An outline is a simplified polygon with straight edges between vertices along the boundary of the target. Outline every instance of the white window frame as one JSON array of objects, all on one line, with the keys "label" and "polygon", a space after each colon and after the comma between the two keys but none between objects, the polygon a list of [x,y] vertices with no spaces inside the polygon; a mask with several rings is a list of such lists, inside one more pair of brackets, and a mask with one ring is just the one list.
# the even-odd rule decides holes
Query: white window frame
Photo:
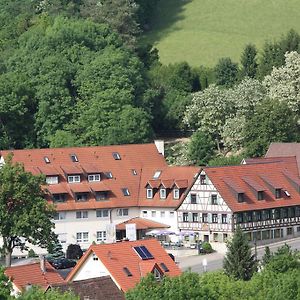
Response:
[{"label": "white window frame", "polygon": [[165,218],[165,211],[160,211],[160,216],[161,218]]},{"label": "white window frame", "polygon": [[80,175],[68,175],[68,183],[80,183],[81,181]]},{"label": "white window frame", "polygon": [[46,182],[48,185],[57,184],[58,184],[58,176],[46,176]]},{"label": "white window frame", "polygon": [[160,199],[166,199],[167,193],[166,194],[166,189],[164,188],[160,188]]},{"label": "white window frame", "polygon": [[107,237],[106,231],[98,231],[97,230],[96,235],[97,242],[102,242],[106,241]]},{"label": "white window frame", "polygon": [[96,174],[88,174],[88,182],[97,182],[101,181],[101,177],[99,173],[94,173]]},{"label": "white window frame", "polygon": [[120,208],[122,209],[117,209],[117,216],[122,216],[120,217],[124,216],[128,216],[129,214],[129,209],[127,208]]},{"label": "white window frame", "polygon": [[[145,217],[145,219],[148,215],[148,211],[142,211],[142,217]],[[299,231],[300,231],[300,230],[299,229]]]},{"label": "white window frame", "polygon": [[77,232],[76,235],[76,239],[77,243],[85,243],[89,242],[89,232]]},{"label": "white window frame", "polygon": [[174,218],[175,216],[175,212],[173,211],[171,211],[169,212],[170,218]]},{"label": "white window frame", "polygon": [[96,210],[96,217],[99,218],[108,218],[109,216],[109,210],[107,209],[100,209]]},{"label": "white window frame", "polygon": [[151,211],[151,217],[154,218],[156,217],[156,211]]},{"label": "white window frame", "polygon": [[154,173],[153,178],[154,179],[158,179],[160,177],[161,173],[161,172],[162,171],[158,170]]},{"label": "white window frame", "polygon": [[66,212],[56,212],[54,216],[54,220],[57,221],[66,219]]},{"label": "white window frame", "polygon": [[178,188],[174,188],[173,193],[173,198],[177,200],[177,198],[178,200],[180,196],[180,192]]},{"label": "white window frame", "polygon": [[153,189],[151,188],[147,188],[146,193],[147,200],[148,199],[152,199],[153,197]]},{"label": "white window frame", "polygon": [[76,211],[76,219],[88,219],[88,212],[87,210],[84,210],[80,211]]}]

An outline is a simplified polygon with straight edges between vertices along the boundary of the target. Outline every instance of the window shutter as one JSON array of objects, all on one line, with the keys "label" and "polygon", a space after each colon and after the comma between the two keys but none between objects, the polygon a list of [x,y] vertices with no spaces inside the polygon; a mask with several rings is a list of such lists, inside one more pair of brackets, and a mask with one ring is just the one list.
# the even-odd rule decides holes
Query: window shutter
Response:
[{"label": "window shutter", "polygon": [[208,223],[212,223],[212,214],[210,213],[208,213]]},{"label": "window shutter", "polygon": [[192,222],[192,213],[190,211],[188,214],[188,218],[189,222]]}]

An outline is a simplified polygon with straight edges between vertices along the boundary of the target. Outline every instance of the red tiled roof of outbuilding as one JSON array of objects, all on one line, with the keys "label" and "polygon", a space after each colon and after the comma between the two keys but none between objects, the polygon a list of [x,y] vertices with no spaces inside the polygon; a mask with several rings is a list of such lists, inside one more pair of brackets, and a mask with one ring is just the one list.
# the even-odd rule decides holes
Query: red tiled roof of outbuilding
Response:
[{"label": "red tiled roof of outbuilding", "polygon": [[136,229],[149,229],[164,228],[168,228],[171,226],[157,222],[150,220],[138,217],[136,217],[131,219],[130,219],[121,223],[116,225],[116,229],[119,230],[125,230],[126,228],[126,224],[136,224]]},{"label": "red tiled roof of outbuilding", "polygon": [[[145,246],[154,258],[148,260],[151,265],[155,263],[159,266],[163,262],[169,271],[164,273],[164,275],[173,277],[181,274],[180,269],[156,239],[147,239],[149,240],[127,241],[110,244],[91,245],[88,250],[80,260],[68,276],[66,280],[71,281],[74,276],[82,266],[91,253],[94,253],[104,265],[109,272],[113,279],[121,288],[125,292],[134,287],[146,273],[141,269],[139,264],[143,261],[132,247]],[[126,267],[133,276],[127,276],[123,269]]]}]

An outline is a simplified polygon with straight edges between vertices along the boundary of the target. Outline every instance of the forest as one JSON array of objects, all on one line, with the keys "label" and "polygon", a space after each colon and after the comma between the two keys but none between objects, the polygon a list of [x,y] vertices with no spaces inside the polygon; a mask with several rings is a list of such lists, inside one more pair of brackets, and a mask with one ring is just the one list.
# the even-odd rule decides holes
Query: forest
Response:
[{"label": "forest", "polygon": [[203,164],[225,164],[244,153],[250,156],[262,156],[271,141],[291,142],[299,140],[300,76],[299,34],[292,29],[278,40],[266,41],[261,52],[252,44],[245,45],[239,64],[227,57],[221,58],[214,67],[200,66],[192,67],[186,62],[164,65],[160,62],[158,50],[142,38],[144,33],[151,29],[151,21],[159,0],[53,0],[16,0],[8,1],[0,0],[0,149],[10,149],[139,143],[149,142],[155,138],[191,136],[191,142],[180,146],[172,163]]}]

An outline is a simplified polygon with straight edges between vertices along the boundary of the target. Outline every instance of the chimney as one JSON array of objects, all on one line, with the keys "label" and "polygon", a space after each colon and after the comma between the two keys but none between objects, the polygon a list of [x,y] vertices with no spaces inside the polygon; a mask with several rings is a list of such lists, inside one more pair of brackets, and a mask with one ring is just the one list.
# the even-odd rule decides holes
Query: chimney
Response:
[{"label": "chimney", "polygon": [[42,272],[42,273],[46,273],[45,258],[45,256],[44,255],[40,255],[39,257],[40,261],[40,268]]},{"label": "chimney", "polygon": [[164,140],[154,140],[155,145],[157,148],[158,152],[164,156]]}]

